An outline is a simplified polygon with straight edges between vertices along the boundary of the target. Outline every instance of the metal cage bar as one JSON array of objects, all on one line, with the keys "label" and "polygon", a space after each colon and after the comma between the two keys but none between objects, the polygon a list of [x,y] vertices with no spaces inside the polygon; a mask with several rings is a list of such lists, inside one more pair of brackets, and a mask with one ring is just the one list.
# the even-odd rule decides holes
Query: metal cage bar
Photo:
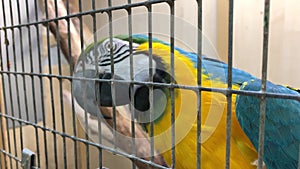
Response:
[{"label": "metal cage bar", "polygon": [[[53,78],[49,77],[48,80],[49,80],[50,88],[50,97],[52,102],[50,103],[51,105],[51,112],[53,120],[52,121],[52,125],[54,130],[56,130],[56,124],[55,117],[56,119],[55,106],[53,101],[54,99],[54,95],[53,82]],[[50,26],[48,22],[47,21],[46,26],[47,48],[47,52],[48,56],[52,55],[51,54],[50,45]],[[54,151],[54,165],[57,169],[58,164],[58,160],[56,155],[57,153],[57,140],[56,133],[53,133],[53,137]],[[44,1],[45,11],[45,16],[47,20],[49,17],[48,4],[46,0]],[[52,74],[52,61],[51,57],[49,57],[48,58],[48,70],[49,74]],[[47,164],[50,164],[47,162],[48,157],[46,160]]]},{"label": "metal cage bar", "polygon": [[[269,0],[265,0],[264,7],[264,23],[263,42],[263,46],[262,65],[262,77],[261,92],[266,92],[267,86],[266,87],[267,79],[267,71],[268,55],[268,51],[269,31],[269,27],[270,7],[270,2]],[[265,126],[266,106],[266,96],[262,95],[261,97],[260,104],[260,114],[259,137],[258,156],[258,169],[262,169],[263,167],[264,146],[264,140]]]},{"label": "metal cage bar", "polygon": [[[161,83],[151,82],[143,82],[134,81],[136,82],[131,82],[138,85],[154,85],[158,87],[162,87],[173,88],[191,90],[195,91],[199,90],[213,92],[221,93],[226,95],[229,91],[228,89],[224,88],[209,87],[199,86],[182,85],[178,84],[173,84],[173,85]],[[232,94],[237,94],[249,96],[256,96],[261,97],[259,96],[265,95],[266,97],[275,98],[285,99],[300,100],[300,97],[298,96],[288,94],[284,94],[268,92],[262,93],[254,91],[249,91],[237,90],[231,89]],[[0,71],[0,73],[6,74],[10,74],[17,75],[15,74],[26,75],[34,75],[44,77],[61,79],[76,80],[94,81],[96,82],[101,80],[98,79],[93,79],[81,77],[80,78],[76,77],[69,76],[63,75],[62,76],[53,74],[41,74],[35,73],[15,72],[6,71],[2,70],[4,71]],[[117,79],[113,81],[119,83],[130,83],[130,81],[124,80],[117,80]],[[105,79],[100,81],[104,82],[109,82],[112,80],[108,80]]]},{"label": "metal cage bar", "polygon": [[[63,99],[60,99],[59,105],[60,103],[60,108],[61,114],[60,112],[61,118],[62,132],[64,133],[66,132],[65,125],[65,117]],[[61,50],[60,43],[57,43],[58,67],[58,74],[61,75],[62,75],[62,57],[60,51]],[[63,168],[67,168],[67,159],[66,142],[66,138],[64,137],[62,137],[63,143]],[[57,20],[56,23],[56,35],[55,33],[56,41],[59,42],[60,40],[60,38],[58,30],[59,26],[59,22]],[[59,79],[59,97],[62,98],[63,98],[63,94],[62,90],[63,88],[62,83],[62,79]],[[55,6],[55,17],[58,17],[58,1],[56,0],[54,0]]]},{"label": "metal cage bar", "polygon": [[229,92],[226,96],[227,98],[227,105],[226,132],[226,160],[225,165],[226,169],[229,169],[230,167],[230,150],[231,134],[231,130],[232,106],[232,92],[231,94],[232,86],[232,69],[233,61],[232,63],[233,57],[233,32],[233,10],[234,2],[235,1],[231,0],[229,2],[229,16],[228,35],[228,70],[227,75],[228,73],[227,82],[227,88]]},{"label": "metal cage bar", "polygon": [[[3,18],[4,26],[6,26],[6,15],[4,11],[5,11],[5,9],[4,5],[5,5],[3,2],[2,6],[3,14]],[[7,91],[4,89],[9,88],[10,88],[11,81],[10,76],[8,76],[8,80],[9,86],[6,87],[5,83],[4,83],[3,84],[2,88],[3,86],[4,91]],[[6,95],[4,95],[5,108],[5,112],[8,112],[8,104],[6,99]],[[11,139],[10,138],[10,134],[8,130],[6,131],[7,135],[7,139],[9,143]],[[12,145],[8,144],[8,153],[11,154],[12,154],[11,146]],[[5,40],[9,39],[7,37],[7,30],[4,30],[4,38]],[[12,156],[7,156],[11,158],[9,158],[10,164],[11,169],[12,167]],[[12,101],[12,99],[11,90],[8,91],[10,91],[10,95],[9,100]],[[6,52],[8,52],[8,47],[7,43],[5,48]],[[8,61],[9,54],[7,54],[6,58]],[[6,128],[9,128],[8,123],[6,123]],[[3,80],[2,78],[3,83],[4,82],[4,78],[2,75]],[[10,108],[12,111],[12,104]],[[12,121],[13,123],[14,126],[14,121]],[[7,122],[7,119],[6,120]],[[17,162],[16,163],[17,165]]]},{"label": "metal cage bar", "polygon": [[[76,118],[74,102],[74,97],[72,92],[71,91],[71,96],[72,100],[71,100],[72,124],[73,127],[72,130],[73,133],[72,133],[74,137],[78,137],[78,135],[76,123]],[[68,44],[68,52],[72,57],[72,52],[71,37],[70,22],[70,18],[65,19],[67,20]],[[74,151],[74,159],[75,169],[77,169],[79,168],[78,155],[78,142],[75,140],[73,140],[74,147],[73,145]],[[70,9],[70,0],[66,0],[66,7],[67,15],[69,15],[71,14]],[[70,66],[70,76],[72,76],[73,68],[74,67]],[[73,59],[71,56],[69,59],[69,63],[73,63]],[[72,81],[71,79],[70,79],[68,79],[70,83],[72,89],[73,86]],[[100,165],[99,167],[101,167]]]},{"label": "metal cage bar", "polygon": [[[30,27],[27,27],[28,31],[29,50],[30,64],[30,72],[34,72],[33,67],[33,50],[32,52],[33,46],[32,41],[31,36],[32,38],[31,34]],[[36,144],[37,154],[40,154],[40,148],[38,140],[39,137],[38,132],[36,127],[35,129],[35,134]],[[36,99],[33,99],[33,112],[35,112],[34,115],[34,122],[37,123],[37,116]],[[32,76],[30,76],[32,91],[32,96],[35,97],[35,91],[36,85],[34,83],[34,77]],[[28,24],[30,22],[29,9],[28,1],[27,0],[25,4],[26,12],[26,16]],[[40,159],[39,157],[37,158],[38,164],[39,166],[40,164]],[[38,25],[34,25],[35,28]],[[34,10],[37,11],[37,9]],[[29,120],[28,118],[27,120]],[[39,49],[39,46],[38,47]]]},{"label": "metal cage bar", "polygon": [[[172,77],[175,77],[175,71],[174,73],[175,67],[175,60],[174,56],[175,50],[175,12],[174,1],[170,1],[172,2],[169,2],[170,18],[170,60],[171,72],[170,72]],[[170,89],[171,99],[171,130],[172,136],[171,141],[172,153],[171,157],[172,159],[171,166],[172,168],[176,168],[176,156],[175,141],[176,137],[175,132],[176,134],[175,123],[175,95],[174,88],[172,88]],[[171,83],[173,84],[175,83],[175,79],[172,79]]]},{"label": "metal cage bar", "polygon": [[[129,48],[130,66],[130,80],[131,82],[129,87],[130,93],[130,102],[129,107],[131,115],[131,126],[132,136],[131,134],[132,140],[132,155],[135,156],[136,156],[136,144],[135,137],[136,139],[135,133],[136,129],[135,128],[135,114],[134,105],[135,103],[133,98],[134,94],[134,84],[132,83],[134,80],[134,73],[133,54],[133,49],[132,32],[133,23],[132,14],[132,10],[133,9],[129,8],[127,9],[126,9],[128,16],[128,26],[129,44]],[[132,162],[132,169],[136,169],[136,166],[133,160]],[[128,4],[132,4],[131,0],[127,0]]]},{"label": "metal cage bar", "polygon": [[[201,74],[202,70],[202,37],[203,21],[202,16],[203,18],[203,1],[201,0],[197,0],[198,10],[198,16],[197,31],[198,35],[197,44],[197,84],[198,86],[202,86],[202,78]],[[201,124],[202,116],[201,117],[202,110],[201,112],[202,105],[201,100],[202,102],[202,90],[199,89],[198,91],[197,104],[197,169],[200,169],[201,167]]]},{"label": "metal cage bar", "polygon": [[[90,16],[92,16],[93,26],[93,40],[94,44],[96,44],[98,40],[97,39],[97,16],[98,15],[94,14]],[[98,139],[98,143],[101,144],[102,144],[102,129],[101,118],[102,118],[100,114],[97,115],[98,121],[98,133],[99,131]],[[100,148],[98,148],[98,154],[99,164],[99,168],[102,168],[103,166],[103,156],[102,149]],[[98,58],[96,56],[95,61],[95,66],[96,74],[99,74],[98,62]],[[92,9],[95,10],[96,10],[96,4],[95,0],[92,0]],[[100,102],[100,97],[99,99],[97,94],[96,96],[96,102]],[[96,55],[96,50],[94,47],[93,54],[95,57]]]}]

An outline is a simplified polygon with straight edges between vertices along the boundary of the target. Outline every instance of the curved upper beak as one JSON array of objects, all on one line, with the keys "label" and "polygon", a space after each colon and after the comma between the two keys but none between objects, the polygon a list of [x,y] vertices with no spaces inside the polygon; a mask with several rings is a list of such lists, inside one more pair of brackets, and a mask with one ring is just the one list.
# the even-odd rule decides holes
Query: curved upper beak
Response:
[{"label": "curved upper beak", "polygon": [[[100,81],[97,86],[99,87],[99,92],[96,92],[100,94],[99,99],[100,97],[100,104],[101,106],[112,107],[113,105],[118,106],[119,106],[131,103],[130,102],[129,91],[129,83],[123,82],[119,82],[113,81],[115,82],[107,81]],[[110,73],[100,73],[99,75],[99,79],[101,79],[108,80],[112,78],[112,74]],[[117,75],[115,75],[114,78],[114,80],[124,80],[123,78]]]},{"label": "curved upper beak", "polygon": [[[122,77],[116,74],[114,76],[114,80],[118,80],[113,82],[109,81],[112,77],[112,73],[100,73],[98,79],[108,80],[99,82],[99,88],[100,98],[100,105],[109,107],[114,105],[117,106],[128,104],[130,103],[130,83],[123,80],[127,80]],[[147,94],[144,95],[146,98],[143,97],[141,91],[143,91],[148,92],[145,90],[141,90],[146,86],[142,85],[138,85],[136,83],[133,87],[134,92],[134,96],[135,101],[139,101],[137,100],[136,99],[136,94],[139,94],[139,100],[148,100],[147,98]],[[135,81],[144,82],[148,81],[149,77],[149,71],[145,69],[145,70],[142,71],[135,75],[134,79]]]}]

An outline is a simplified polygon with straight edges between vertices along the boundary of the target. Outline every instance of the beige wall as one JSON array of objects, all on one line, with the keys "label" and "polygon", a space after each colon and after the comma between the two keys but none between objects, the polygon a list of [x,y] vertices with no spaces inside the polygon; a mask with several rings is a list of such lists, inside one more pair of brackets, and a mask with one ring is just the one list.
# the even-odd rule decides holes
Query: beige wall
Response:
[{"label": "beige wall", "polygon": [[[300,87],[300,78],[297,78],[298,74],[297,65],[300,60],[300,47],[299,49],[300,41],[300,23],[299,12],[300,10],[299,1],[293,0],[282,1],[278,0],[271,1],[270,26],[269,52],[268,75],[268,79],[276,83],[292,85],[296,87]],[[263,14],[263,0],[245,0],[241,1],[236,1],[235,8],[234,54],[234,65],[240,68],[248,71],[260,77],[261,77],[262,49]]]},{"label": "beige wall", "polygon": [[[177,38],[176,45],[185,48],[196,51],[197,47],[196,48],[197,24],[197,4],[196,0],[175,0],[175,37]],[[216,25],[217,9],[216,11],[217,4],[217,0],[211,0],[209,1],[204,1],[203,4],[203,16],[204,36],[203,45],[203,49],[205,53],[209,55],[216,56],[215,48],[217,39],[216,29],[217,29]],[[164,37],[163,35],[168,35],[170,28],[170,16],[168,15],[170,12],[168,5],[165,3],[153,5],[153,23],[152,25],[154,34],[164,34],[160,37],[168,41],[168,37]],[[144,7],[138,7],[133,9],[133,33],[147,33],[148,31],[147,23],[148,23],[147,13],[147,9]],[[127,14],[125,10],[113,11],[113,33],[116,34],[124,33],[128,33]],[[108,19],[107,14],[97,14],[97,23],[98,37],[103,38],[108,36]],[[96,5],[98,9],[108,7],[107,2],[101,1]],[[113,5],[119,5],[126,4],[128,0],[117,0],[113,1]],[[85,17],[85,22],[92,28],[92,17]],[[84,3],[84,10],[91,10],[91,6],[90,2]],[[136,0],[132,2],[140,2],[144,0]]]}]

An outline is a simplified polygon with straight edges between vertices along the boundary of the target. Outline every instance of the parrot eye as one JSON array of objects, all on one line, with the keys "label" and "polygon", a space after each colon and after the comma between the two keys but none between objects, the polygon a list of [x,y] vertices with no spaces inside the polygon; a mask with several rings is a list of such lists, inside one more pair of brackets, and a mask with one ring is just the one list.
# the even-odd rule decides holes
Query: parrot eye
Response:
[{"label": "parrot eye", "polygon": [[111,51],[112,48],[113,51],[116,50],[117,46],[115,42],[112,42],[112,47],[111,45],[109,41],[108,41],[105,46],[105,49],[106,47],[107,51]]}]

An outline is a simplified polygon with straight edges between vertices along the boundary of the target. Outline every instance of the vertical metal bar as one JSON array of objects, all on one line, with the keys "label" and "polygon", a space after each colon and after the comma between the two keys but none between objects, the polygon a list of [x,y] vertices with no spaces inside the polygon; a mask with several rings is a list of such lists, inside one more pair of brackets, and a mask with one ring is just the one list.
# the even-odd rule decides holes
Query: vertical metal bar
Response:
[{"label": "vertical metal bar", "polygon": [[[42,73],[41,53],[40,38],[40,32],[39,25],[37,24],[35,25],[37,40],[37,47],[38,53],[37,58],[38,56],[39,73]],[[43,85],[42,78],[40,77],[38,77],[40,86],[41,102],[42,114],[44,114],[44,102],[43,97],[44,99],[43,90]],[[38,8],[37,1],[34,1],[35,11],[35,20],[37,23],[38,19]],[[37,136],[36,136],[38,144],[36,145],[40,147],[39,144],[38,130],[36,127],[36,130]],[[42,167],[40,165],[40,155],[38,150],[38,167]],[[35,114],[35,123],[38,123],[37,115],[37,111]],[[45,137],[44,140],[45,141],[46,141]],[[44,132],[45,134],[45,131]]]},{"label": "vertical metal bar", "polygon": [[[11,29],[12,37],[12,47],[13,61],[7,60],[7,63],[8,71],[11,71],[11,62],[15,63],[14,64],[14,71],[18,71],[16,69],[16,57],[15,40],[15,33],[14,29],[15,28]],[[13,132],[14,148],[15,156],[17,157],[18,155],[16,137],[16,133],[15,129],[16,129],[15,121],[13,119],[12,122],[12,128]],[[17,112],[20,116],[20,104],[18,104],[19,102],[19,97],[16,98],[17,102],[15,106],[14,102],[12,102],[12,96],[13,98],[12,94],[10,97],[11,101],[12,113],[11,111],[12,116],[16,117],[15,116],[15,110],[13,110],[13,107],[18,107],[18,110],[16,110],[16,114]],[[11,25],[14,25],[14,21],[12,9],[12,3],[10,0],[9,3],[10,9]],[[18,84],[17,80],[17,76],[15,75],[14,75],[16,90],[16,95],[19,96]],[[16,163],[16,169],[19,166],[17,161],[15,161]],[[10,86],[10,95],[12,92],[12,86]],[[9,58],[9,53],[7,53],[7,58]],[[21,126],[21,123],[18,124]],[[23,141],[21,137],[20,139]],[[10,78],[9,80],[11,80]]]},{"label": "vertical metal bar", "polygon": [[232,58],[233,50],[233,10],[234,2],[233,0],[229,0],[229,14],[228,33],[228,59],[227,86],[227,107],[226,126],[226,164],[225,168],[228,169],[230,168],[230,150],[231,130],[231,126],[232,108],[232,92],[231,94],[232,86],[232,66],[233,60],[232,62],[233,56]]},{"label": "vertical metal bar", "polygon": [[[0,113],[0,121],[1,133],[2,143],[1,147],[2,147],[4,151],[5,149],[5,141],[7,140],[4,140],[4,125],[2,113]],[[1,163],[1,167],[4,166],[6,167],[4,168],[8,168],[7,165],[7,160],[6,155],[7,154],[3,153],[0,153],[0,158],[1,162],[3,158],[3,160],[4,162],[3,166]],[[1,40],[1,33],[0,35],[0,42]],[[3,65],[1,61],[1,63],[1,68]],[[0,46],[0,52],[1,50],[1,44]],[[2,86],[4,82],[2,81]],[[1,76],[3,77],[3,73]],[[7,121],[7,120],[8,119],[4,120]],[[2,154],[3,154],[3,156],[2,158]],[[1,79],[3,80],[3,78]]]},{"label": "vertical metal bar", "polygon": [[[113,47],[113,33],[112,16],[112,11],[108,11],[109,21],[109,37],[111,50],[110,48],[111,69],[111,75],[112,73],[111,81],[112,79],[111,86],[112,99],[113,117],[113,126],[114,144],[114,149],[117,149],[116,140],[116,106],[115,99],[116,101],[115,85],[114,81],[115,77],[114,68],[114,64]],[[112,7],[112,3],[111,0],[108,0],[108,6],[111,7]]]},{"label": "vertical metal bar", "polygon": [[[81,43],[81,48],[83,52],[84,50],[84,43],[83,30],[83,26],[82,15],[79,15],[79,31]],[[87,116],[87,107],[86,102],[84,102],[85,124],[85,139],[87,140],[89,139],[88,132],[88,121],[89,123]],[[86,145],[86,168],[88,169],[90,168],[90,164],[89,162],[90,157],[89,153],[90,153],[89,149],[89,145],[88,144],[84,144]],[[82,13],[82,0],[78,0],[78,7],[79,13]],[[86,77],[85,72],[86,71],[85,66],[85,62],[83,62],[83,77]],[[83,88],[86,89],[86,82],[84,79],[83,84]],[[83,93],[85,99],[86,95],[85,89]]]},{"label": "vertical metal bar", "polygon": [[[13,112],[12,101],[11,85],[10,81],[10,76],[9,74],[7,75],[8,79],[8,83],[9,95],[10,95],[9,100],[10,98],[11,113]],[[11,147],[10,136],[8,123],[6,123],[8,144],[8,150],[10,154],[11,152]],[[5,7],[5,1],[3,1],[2,6],[3,15],[3,19],[4,27],[6,27],[6,22]],[[9,62],[9,55],[8,44],[5,44],[6,56],[6,61]],[[8,41],[7,35],[7,31],[5,28],[4,30],[4,41]],[[6,103],[5,108],[5,112],[8,113],[8,108]],[[10,156],[10,166],[12,169],[12,159]],[[5,89],[6,87],[4,82],[3,85],[3,90],[4,92],[6,91]],[[6,100],[6,93],[4,93],[4,98],[5,102]],[[12,122],[13,124],[13,119]]]},{"label": "vertical metal bar", "polygon": [[[1,112],[0,114],[1,129],[2,141],[2,146],[5,150],[6,146],[5,143],[6,141],[9,142],[9,138],[6,140],[4,140],[4,133],[3,128],[4,130],[3,124],[4,126],[3,121],[3,117]],[[4,109],[6,113],[7,111],[7,103],[6,96],[5,92],[2,92],[3,96],[4,104]],[[3,70],[3,63],[4,57],[2,53],[3,49],[2,51],[2,45],[0,45],[1,63],[0,61],[1,66],[1,70]],[[5,81],[4,74],[2,74],[2,91],[6,91],[5,88]],[[8,168],[7,156],[4,152],[3,154],[4,158],[5,165],[4,163],[5,168]],[[7,118],[5,118],[6,126],[6,130],[8,130],[7,125]],[[1,35],[2,35],[0,32],[0,43],[1,41]],[[5,18],[4,15],[3,18]],[[4,7],[4,4],[3,5]]]},{"label": "vertical metal bar", "polygon": [[[54,101],[53,84],[52,77],[47,77],[49,78],[50,90],[51,107],[52,111],[52,125],[54,130],[56,130],[55,110]],[[50,27],[48,22],[46,32],[47,40],[47,44],[48,62],[48,68],[49,74],[52,74],[52,63],[50,45]],[[54,155],[54,164],[55,168],[58,168],[57,150],[57,146],[56,133],[52,133],[53,135]],[[49,19],[48,6],[47,0],[45,0],[45,11],[46,19]]]},{"label": "vertical metal bar", "polygon": [[[7,129],[9,141],[8,143],[9,145],[9,153],[13,153],[12,152],[11,146],[15,146],[14,147],[16,155],[15,153],[16,157],[17,156],[16,145],[16,141],[15,124],[15,120],[11,119],[10,119],[12,123],[12,127],[11,130],[14,132],[12,133],[13,137],[13,145],[11,145],[12,143],[12,142],[10,142],[10,130],[7,122]],[[10,74],[8,74],[8,82],[9,94],[10,108],[11,112],[10,112],[13,117],[15,116],[12,95],[12,90],[11,76],[14,76]],[[9,58],[9,52],[8,45],[6,45],[7,57],[6,56],[7,62],[7,67],[8,71],[10,71],[9,68],[10,61]],[[16,162],[16,166],[18,166],[17,160]],[[6,36],[7,39],[7,33],[5,30]]]},{"label": "vertical metal bar", "polygon": [[[269,30],[269,26],[270,6],[270,0],[265,0],[264,7],[264,25],[263,40],[263,44],[262,73],[262,81],[261,92],[266,92],[267,72],[268,54],[268,50]],[[264,145],[264,136],[266,108],[266,96],[262,94],[260,104],[260,119],[259,134],[259,138],[258,157],[258,169],[262,169],[263,165]]]},{"label": "vertical metal bar", "polygon": [[[0,126],[1,132],[0,130],[2,139],[1,142],[2,140],[2,145],[1,145],[3,149],[0,149],[1,150],[3,150],[4,152],[5,148],[4,146],[5,146],[4,140],[5,141],[3,137],[4,137],[4,133],[3,130],[4,132],[2,114],[0,114]],[[1,152],[0,155],[1,162],[2,160],[4,164],[1,164],[1,167],[3,167],[7,168],[6,154],[3,152]]]},{"label": "vertical metal bar", "polygon": [[[87,140],[89,139],[88,132],[88,118],[87,105],[85,100],[84,102],[84,106],[83,104],[84,112],[84,118],[85,122],[84,126],[85,134],[85,139]],[[89,145],[87,144],[85,144],[86,148],[86,168],[89,168]],[[85,90],[83,91],[83,98],[86,98],[87,97],[86,93],[85,89],[86,90],[87,89],[86,80],[81,81],[83,82],[82,85]],[[82,66],[83,70],[83,77],[86,77],[85,72],[86,71],[85,64],[87,63],[83,62]],[[81,42],[82,50],[83,48],[83,42]],[[82,37],[83,35],[83,33],[79,33],[81,34]],[[83,40],[81,36],[81,41]],[[82,32],[81,29],[80,32]],[[81,22],[81,19],[80,20]]]},{"label": "vertical metal bar", "polygon": [[[135,117],[134,98],[134,83],[133,85],[134,77],[134,70],[133,55],[133,51],[132,32],[132,9],[130,8],[127,9],[128,17],[128,29],[129,35],[128,33],[129,39],[129,43],[130,69],[130,82],[131,80],[130,87],[130,104],[129,106],[131,114],[131,120],[132,144],[132,155],[135,156],[136,156],[136,151],[135,132]],[[132,162],[132,169],[136,169],[135,161],[133,159]],[[131,4],[131,0],[128,0],[128,4]]]},{"label": "vertical metal bar", "polygon": [[[37,41],[38,57],[39,73],[42,73],[43,69],[42,66],[42,62],[41,57],[42,59],[41,49],[40,36],[40,32],[39,25],[36,25],[36,31]],[[39,77],[40,91],[41,97],[41,106],[43,126],[46,126],[45,119],[45,115],[44,98],[44,90],[43,81],[42,77]],[[45,158],[45,168],[48,168],[48,158],[47,143],[46,132],[47,131],[43,130],[43,135]],[[35,20],[38,21],[38,8],[37,1],[35,1],[35,16],[36,16]],[[37,123],[37,119],[35,119],[36,124]],[[42,167],[40,166],[39,166],[37,167]],[[40,158],[39,156],[38,158]]]},{"label": "vertical metal bar", "polygon": [[[95,65],[96,75],[100,74],[99,73],[98,57],[96,56],[96,52],[97,34],[97,16],[96,14],[92,14],[93,28],[93,44],[94,42],[93,54],[95,58]],[[98,124],[98,142],[101,146],[102,142],[102,124],[101,126],[102,117],[100,113],[97,114]],[[101,168],[103,167],[103,157],[102,148],[98,147],[98,156],[99,162],[98,167]],[[96,10],[96,4],[95,0],[92,0],[92,9],[95,10]],[[99,103],[100,99],[96,93],[96,103]],[[97,94],[100,91],[96,91]],[[96,84],[99,82],[95,82]],[[98,104],[101,105],[101,104],[102,103]]]},{"label": "vertical metal bar", "polygon": [[[149,44],[148,48],[149,52],[149,82],[153,82],[153,62],[152,64],[153,58],[152,51],[153,49],[152,38],[152,6],[151,4],[147,6],[148,12],[148,38]],[[149,88],[149,96],[150,110],[149,108],[150,114],[150,143],[151,151],[150,149],[151,160],[153,163],[154,159],[154,124],[153,119],[154,115],[153,100],[153,85],[150,85]]]},{"label": "vertical metal bar", "polygon": [[[66,18],[67,22],[68,36],[68,47],[69,59],[68,57],[69,61],[67,62],[72,63],[73,63],[73,57],[70,56],[72,56],[71,39],[70,21],[70,17],[69,17]],[[68,16],[70,15],[70,0],[66,0],[66,11]],[[75,67],[71,66],[70,67],[70,74],[71,76],[73,72],[73,68]]]},{"label": "vertical metal bar", "polygon": [[[176,83],[174,78],[175,76],[175,69],[174,52],[175,44],[174,39],[175,35],[174,31],[175,27],[174,17],[175,13],[174,5],[174,1],[170,1],[172,2],[169,2],[170,12],[170,58],[171,74],[172,84]],[[175,169],[176,167],[176,157],[175,138],[176,134],[175,123],[175,100],[174,87],[170,88],[171,102],[171,143],[172,147],[171,152],[172,150],[171,160],[172,158],[171,163],[172,161],[171,167]]]},{"label": "vertical metal bar", "polygon": [[[0,115],[0,123],[1,141],[0,141],[2,145],[1,144],[1,149],[4,150],[5,150],[5,142],[6,140],[4,138],[4,129],[5,131],[3,119],[4,118],[3,116],[4,112],[1,112]],[[1,152],[0,155],[0,160],[3,161],[4,164],[1,164],[0,166],[3,167],[4,165],[6,169],[7,167],[6,154],[3,152]],[[0,44],[0,56],[3,61],[2,52],[2,48]],[[3,78],[3,74],[1,74],[2,80],[2,86],[4,82],[3,80],[4,80]],[[1,70],[3,70],[2,68],[3,66],[3,62],[0,63],[1,65]],[[0,43],[1,41],[1,32],[0,34]],[[1,96],[0,97],[3,99],[3,96]],[[2,91],[2,94],[1,95],[4,93]],[[3,110],[3,109],[4,108],[0,109]]]},{"label": "vertical metal bar", "polygon": [[[32,47],[31,34],[31,30],[30,26],[27,26],[28,34],[29,48],[30,66],[30,72],[34,72],[33,65],[33,58]],[[37,122],[37,111],[36,111],[35,90],[34,76],[30,75],[32,90],[32,99],[33,105],[34,121]],[[38,166],[40,166],[40,159],[39,157],[40,153],[39,138],[38,131],[37,127],[33,127],[35,128],[35,133],[37,156],[38,156],[37,160],[38,162]],[[26,11],[27,23],[30,23],[29,7],[28,2],[27,0],[25,4],[26,8]]]},{"label": "vertical metal bar", "polygon": [[[198,34],[197,39],[197,80],[197,85],[200,86],[202,85],[202,0],[197,0],[198,8],[198,25],[197,29]],[[201,117],[202,119],[201,112],[202,103],[201,105],[202,98],[201,97],[202,91],[200,90],[198,90],[197,105],[197,159],[196,157],[197,163],[197,169],[200,169],[201,167]]]},{"label": "vertical metal bar", "polygon": [[[60,45],[59,24],[58,20],[56,20],[56,34],[57,48],[58,66],[58,71],[59,75],[62,75],[62,67],[61,58],[62,60],[60,53]],[[64,108],[63,99],[60,99],[61,122],[62,128],[62,132],[65,133],[65,123],[64,112]],[[67,168],[67,158],[66,143],[66,139],[63,135],[62,137],[63,143],[63,164],[64,168]],[[59,84],[59,97],[62,98],[63,98],[63,94],[62,90],[63,90],[62,82],[62,78],[58,78]],[[55,6],[55,13],[56,19],[58,16],[58,4],[57,0],[54,0]]]},{"label": "vertical metal bar", "polygon": [[[25,62],[24,55],[24,49],[23,36],[23,32],[22,27],[19,27],[19,32],[20,40],[19,45],[20,43],[20,47],[21,63],[21,71],[24,72],[25,72],[25,67],[24,60]],[[25,106],[24,104],[25,110],[23,110],[24,114],[26,114],[27,120],[28,118],[28,103],[26,95],[27,95],[26,92],[27,94],[26,88],[27,88],[25,76],[23,75],[21,75],[22,82],[23,84],[24,100]],[[20,6],[20,2],[21,1],[17,0],[18,22],[20,25],[21,23],[21,15]],[[22,113],[20,111],[20,117],[22,117]],[[22,137],[22,132],[20,132],[20,137]],[[21,129],[20,131],[22,131]]]},{"label": "vertical metal bar", "polygon": [[[70,22],[70,18],[69,17],[65,20],[67,20],[67,24],[68,40],[68,52],[70,57],[69,58],[69,63],[73,63],[72,53],[71,38]],[[74,102],[73,92],[71,92],[71,96],[72,100],[71,102],[72,116],[73,135],[76,137],[77,137],[76,120],[76,115],[75,111]],[[75,169],[78,169],[78,151],[77,146],[78,148],[77,141],[75,140],[73,140],[74,146],[74,159]],[[66,0],[66,7],[67,15],[70,15],[70,0]],[[73,66],[70,66],[70,76],[72,76],[73,72]],[[71,81],[71,89],[74,88],[72,87],[73,83]]]},{"label": "vertical metal bar", "polygon": [[[20,95],[18,79],[19,76],[16,76],[15,79],[16,88],[17,100],[18,114],[20,119],[22,119],[21,113],[22,114],[20,101],[20,97],[19,97]],[[20,144],[22,150],[24,146],[23,141],[23,133],[22,124],[19,120],[20,132]],[[14,50],[13,49],[14,53],[14,55],[13,53],[14,59],[14,70],[17,71],[16,54],[15,49]],[[12,17],[13,19],[12,5],[10,0],[10,7],[11,11],[10,11],[12,19],[11,17],[11,20],[13,24],[13,20]],[[20,23],[20,10],[18,13],[19,21],[19,25]],[[15,48],[15,46],[15,42],[14,42],[13,43],[13,48]],[[21,37],[21,33],[19,31],[20,39],[22,39]],[[17,4],[17,7],[19,7],[19,4]],[[14,38],[13,36],[13,42],[14,40]],[[21,31],[21,29],[18,30]],[[14,34],[12,35],[14,36]]]}]

